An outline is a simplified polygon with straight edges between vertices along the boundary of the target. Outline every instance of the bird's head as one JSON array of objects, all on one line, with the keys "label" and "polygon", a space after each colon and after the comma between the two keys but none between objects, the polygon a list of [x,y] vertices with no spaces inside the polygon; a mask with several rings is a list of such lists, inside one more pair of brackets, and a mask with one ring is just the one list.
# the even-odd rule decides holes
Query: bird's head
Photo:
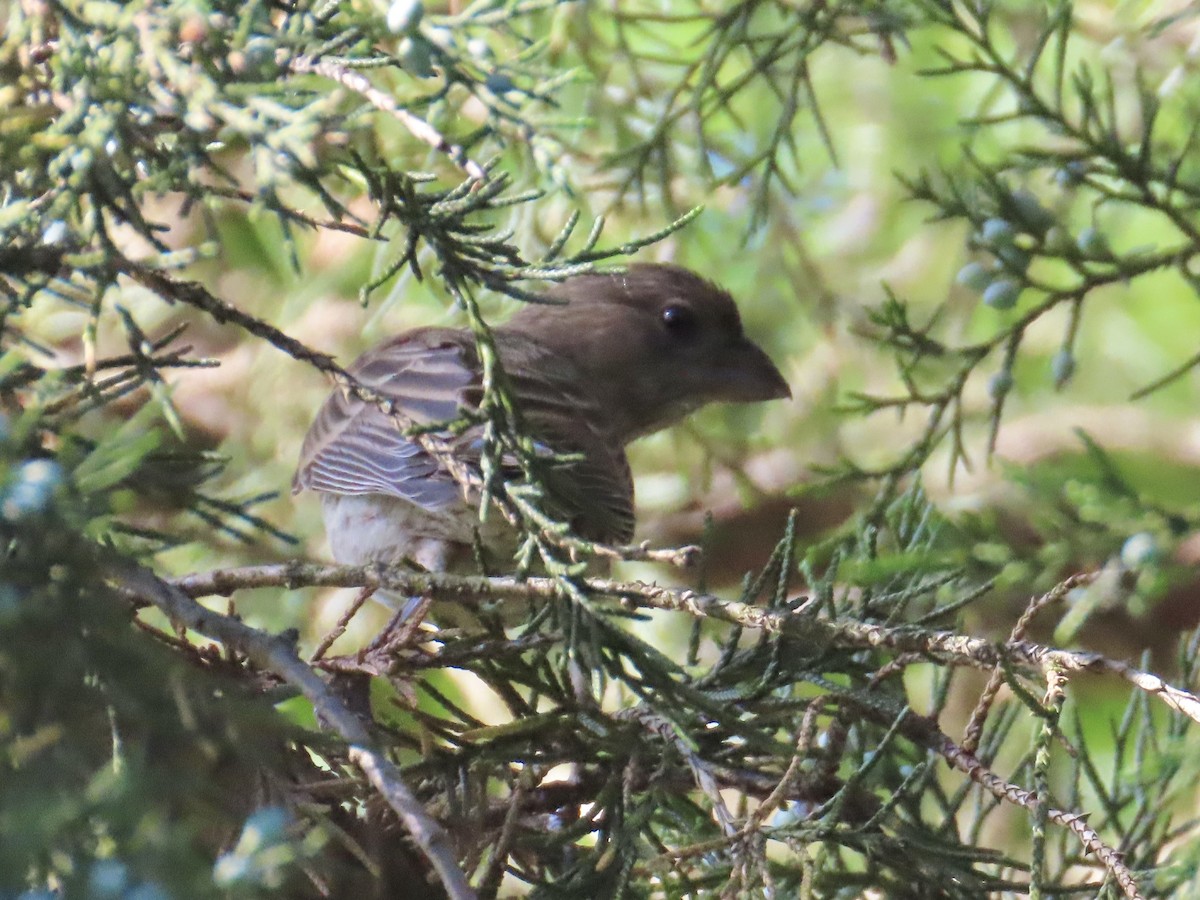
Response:
[{"label": "bird's head", "polygon": [[524,333],[573,362],[588,381],[587,389],[614,417],[613,427],[624,442],[669,426],[709,402],[754,402],[791,397],[787,383],[765,352],[745,336],[736,304],[727,292],[683,267],[661,264],[632,264],[624,274],[588,274],[567,279],[547,294],[554,303],[525,305],[503,328]]}]

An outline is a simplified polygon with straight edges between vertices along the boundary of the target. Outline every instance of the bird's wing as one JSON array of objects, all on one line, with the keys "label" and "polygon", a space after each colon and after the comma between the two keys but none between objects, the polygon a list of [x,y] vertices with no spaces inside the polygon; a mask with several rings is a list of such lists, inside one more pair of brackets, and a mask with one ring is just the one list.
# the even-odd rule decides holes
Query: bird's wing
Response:
[{"label": "bird's wing", "polygon": [[[634,531],[633,483],[622,446],[604,430],[604,412],[595,407],[573,363],[550,354],[543,346],[517,335],[497,333],[497,345],[503,366],[509,376],[526,429],[546,455],[571,454],[581,458],[559,463],[549,462],[542,473],[549,495],[548,512],[570,523],[578,535],[593,540],[627,542]],[[416,442],[404,436],[394,421],[373,405],[337,390],[320,410],[305,439],[292,489],[342,494],[383,494],[402,498],[432,511],[461,503],[461,487]],[[465,409],[477,408],[481,390],[473,339],[466,333],[448,329],[417,329],[364,354],[350,370],[355,377],[393,402],[398,411],[420,424],[452,421]],[[482,429],[473,427],[452,441],[466,460],[478,461],[482,447]]]},{"label": "bird's wing", "polygon": [[500,356],[512,383],[527,432],[561,455],[571,455],[578,458],[545,466],[540,474],[550,496],[550,513],[568,522],[579,537],[604,542],[628,542],[633,536],[635,523],[633,482],[623,446],[604,427],[608,419],[580,383],[576,370],[566,361],[547,355],[533,363],[520,365],[521,359],[507,359],[503,343]]},{"label": "bird's wing", "polygon": [[586,455],[583,460],[567,464],[560,470],[552,470],[543,476],[554,506],[559,507],[575,533],[585,539],[608,543],[628,543],[633,537],[635,525],[633,481],[624,452],[619,448],[599,456],[595,453]]},{"label": "bird's wing", "polygon": [[[342,391],[335,391],[321,408],[304,441],[292,489],[355,495],[378,493],[398,497],[430,510],[442,509],[461,500],[460,488],[418,444],[404,435],[394,420],[376,407]],[[398,411],[419,424],[447,422],[460,417],[466,391],[478,381],[473,348],[461,333],[446,329],[421,329],[405,334],[363,355],[349,371],[361,382],[390,400]]]}]

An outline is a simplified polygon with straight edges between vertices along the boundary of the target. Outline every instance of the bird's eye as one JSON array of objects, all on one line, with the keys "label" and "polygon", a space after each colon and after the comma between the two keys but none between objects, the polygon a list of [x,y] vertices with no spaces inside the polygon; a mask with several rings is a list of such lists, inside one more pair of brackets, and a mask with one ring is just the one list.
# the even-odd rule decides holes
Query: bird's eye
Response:
[{"label": "bird's eye", "polygon": [[690,309],[681,305],[673,304],[664,308],[661,314],[661,319],[664,326],[671,335],[680,338],[690,338],[697,332],[699,323],[695,313]]}]

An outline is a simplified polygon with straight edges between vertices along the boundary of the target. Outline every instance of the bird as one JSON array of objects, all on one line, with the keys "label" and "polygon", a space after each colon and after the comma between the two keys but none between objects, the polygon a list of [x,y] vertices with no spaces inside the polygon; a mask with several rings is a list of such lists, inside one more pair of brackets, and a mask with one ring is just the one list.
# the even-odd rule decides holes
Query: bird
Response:
[{"label": "bird", "polygon": [[[792,397],[786,380],[765,352],[745,335],[736,303],[727,291],[685,267],[660,263],[632,263],[623,272],[574,274],[491,330],[495,351],[536,454],[552,458],[543,477],[548,511],[586,541],[627,544],[635,535],[634,484],[625,450],[628,443],[674,424],[710,402],[751,403]],[[341,564],[408,564],[433,572],[478,570],[479,547],[501,557],[516,548],[514,528],[494,514],[481,526],[477,498],[468,496],[447,468],[374,403],[337,388],[320,408],[303,442],[292,492],[317,492],[333,557]],[[477,409],[482,397],[482,367],[475,337],[467,328],[424,327],[402,332],[363,354],[347,371],[417,425],[437,428]],[[463,461],[477,465],[483,451],[483,424],[439,433]]]}]

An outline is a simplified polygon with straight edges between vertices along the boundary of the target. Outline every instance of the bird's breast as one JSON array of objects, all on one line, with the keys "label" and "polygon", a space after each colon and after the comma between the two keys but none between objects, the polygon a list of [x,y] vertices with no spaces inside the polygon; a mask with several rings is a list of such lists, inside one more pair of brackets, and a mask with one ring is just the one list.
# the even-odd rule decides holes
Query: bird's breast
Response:
[{"label": "bird's breast", "polygon": [[502,553],[510,556],[515,548],[511,529],[494,510],[484,526],[479,526],[477,510],[464,502],[447,509],[430,510],[400,498],[378,494],[348,495],[321,493],[322,511],[333,557],[340,563],[351,565],[378,563],[393,565],[411,561],[430,571],[473,571],[475,535],[478,528],[483,546],[498,558]]}]

